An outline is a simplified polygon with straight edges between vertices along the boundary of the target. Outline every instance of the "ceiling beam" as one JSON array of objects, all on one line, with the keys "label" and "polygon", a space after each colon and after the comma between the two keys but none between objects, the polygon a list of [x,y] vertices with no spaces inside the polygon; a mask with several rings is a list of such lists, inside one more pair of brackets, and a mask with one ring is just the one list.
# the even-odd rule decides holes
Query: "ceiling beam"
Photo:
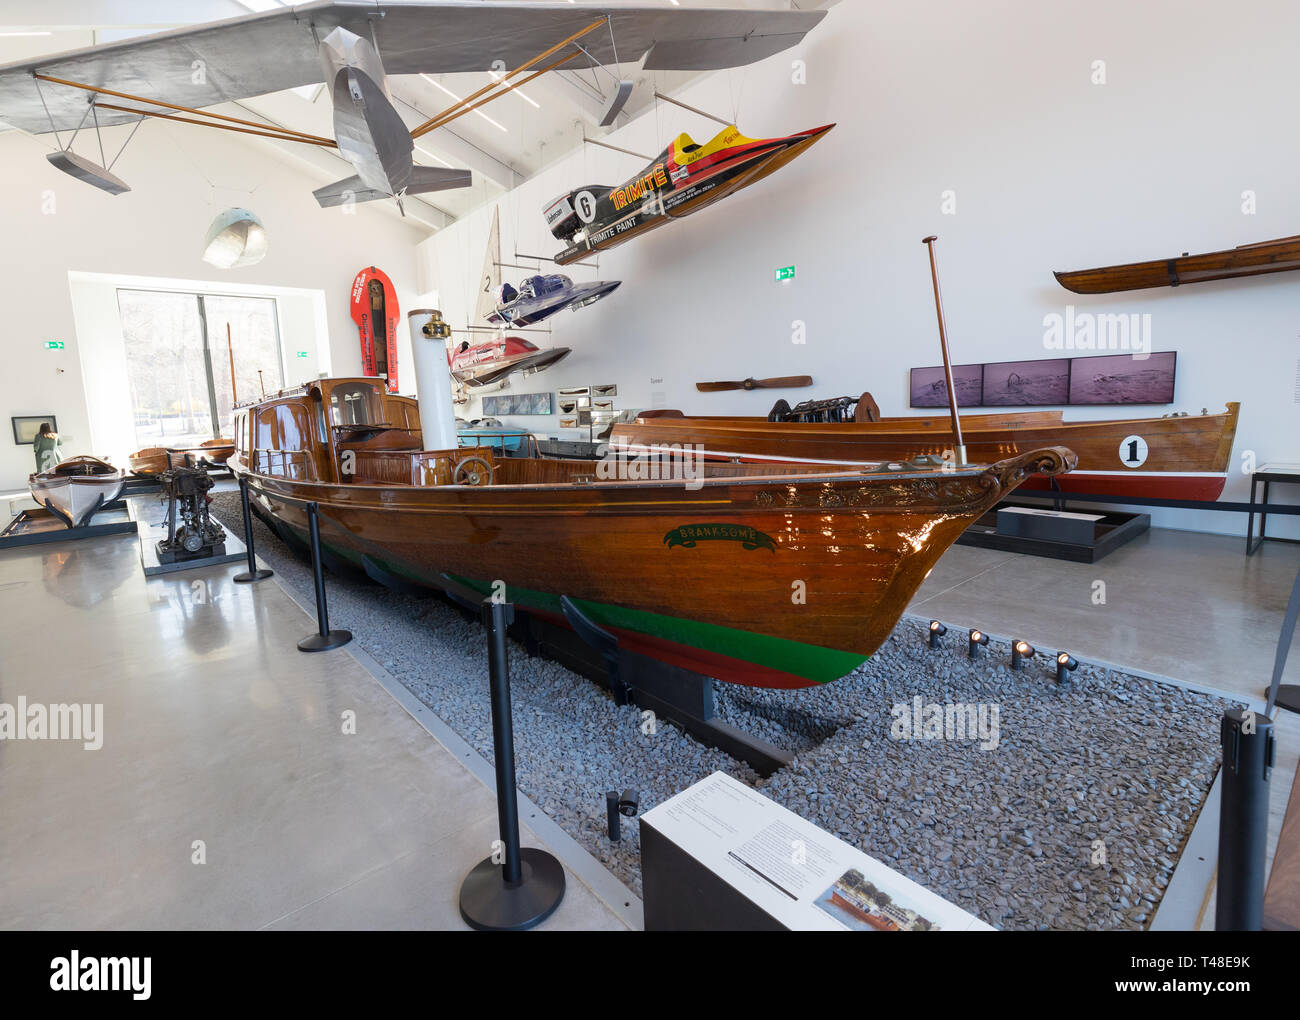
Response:
[{"label": "ceiling beam", "polygon": [[[523,181],[523,176],[512,166],[501,158],[477,145],[449,128],[440,128],[428,135],[416,140],[416,144],[435,152],[456,167],[470,170],[483,176],[503,190],[511,190]],[[399,77],[388,79],[389,88],[404,123],[411,127],[428,119],[430,112],[420,106],[422,98],[410,84]]]}]

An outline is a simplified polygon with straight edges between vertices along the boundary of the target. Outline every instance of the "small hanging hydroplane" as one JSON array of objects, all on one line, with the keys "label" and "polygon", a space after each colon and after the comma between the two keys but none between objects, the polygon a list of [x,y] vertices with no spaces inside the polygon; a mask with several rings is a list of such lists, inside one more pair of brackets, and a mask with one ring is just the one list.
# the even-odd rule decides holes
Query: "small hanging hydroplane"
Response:
[{"label": "small hanging hydroplane", "polygon": [[[59,150],[48,157],[57,168],[114,195],[130,188],[110,172],[116,157],[102,166],[73,150],[60,131],[75,137],[81,126],[103,127],[153,117],[336,149],[357,173],[313,192],[322,207],[403,196],[470,186],[470,171],[416,166],[412,158],[414,140],[552,70],[593,68],[642,58],[645,70],[711,70],[747,65],[798,44],[827,12],[696,9],[645,4],[598,12],[572,4],[445,0],[387,4],[370,0],[322,0],[0,66],[0,120],[31,133],[54,132]],[[202,108],[325,81],[334,105],[334,139],[318,136]],[[503,65],[514,69],[412,128],[394,108],[386,75],[484,72]]]}]

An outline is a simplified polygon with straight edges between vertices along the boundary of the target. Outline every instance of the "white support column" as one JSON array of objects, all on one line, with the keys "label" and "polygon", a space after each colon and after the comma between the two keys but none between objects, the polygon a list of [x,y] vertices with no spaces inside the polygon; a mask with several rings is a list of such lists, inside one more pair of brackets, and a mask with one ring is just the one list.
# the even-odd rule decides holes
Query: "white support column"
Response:
[{"label": "white support column", "polygon": [[457,448],[457,440],[452,392],[452,384],[444,339],[438,336],[425,336],[424,327],[435,319],[434,309],[420,308],[407,312],[415,370],[423,444],[427,450],[449,450]]}]

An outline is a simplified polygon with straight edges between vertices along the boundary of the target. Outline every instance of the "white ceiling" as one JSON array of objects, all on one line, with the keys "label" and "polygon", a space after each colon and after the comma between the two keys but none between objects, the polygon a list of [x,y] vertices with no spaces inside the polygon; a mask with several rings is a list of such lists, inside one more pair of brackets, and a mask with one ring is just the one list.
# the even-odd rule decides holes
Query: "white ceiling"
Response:
[{"label": "white ceiling", "polygon": [[[416,161],[424,165],[464,168],[474,171],[474,187],[406,201],[407,214],[436,230],[462,215],[489,202],[582,144],[584,136],[598,138],[605,133],[595,122],[603,103],[599,95],[613,83],[609,75],[596,72],[553,72],[417,140]],[[223,19],[286,5],[279,0],[66,0],[56,5],[0,0],[0,64],[185,25]],[[330,102],[322,86],[275,93],[213,108],[296,130],[333,138]],[[389,78],[390,89],[402,116],[413,126],[492,81],[485,72],[472,74],[402,75]],[[312,178],[315,187],[353,172],[339,155],[317,147],[249,137],[249,142],[268,148]],[[653,104],[655,89],[670,95],[697,76],[693,73],[644,72],[635,64],[609,70],[637,84],[617,127]],[[659,2],[667,5],[774,9],[831,7],[835,0],[686,0],[578,0],[578,5],[602,9]],[[396,215],[396,203],[375,203]]]}]

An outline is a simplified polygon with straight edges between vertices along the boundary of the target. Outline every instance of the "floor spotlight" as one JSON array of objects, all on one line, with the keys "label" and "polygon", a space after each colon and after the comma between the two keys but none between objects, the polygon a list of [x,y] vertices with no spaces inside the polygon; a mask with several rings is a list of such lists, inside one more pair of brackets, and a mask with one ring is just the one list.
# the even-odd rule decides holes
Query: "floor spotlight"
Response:
[{"label": "floor spotlight", "polygon": [[939,641],[942,636],[946,634],[947,630],[946,626],[936,620],[931,620],[929,624],[929,647],[932,649],[939,647]]},{"label": "floor spotlight", "polygon": [[1058,684],[1066,682],[1068,678],[1067,674],[1076,670],[1079,664],[1077,659],[1073,657],[1067,652],[1061,651],[1056,657],[1056,679]]},{"label": "floor spotlight", "polygon": [[989,639],[988,635],[977,629],[971,629],[969,633],[969,645],[968,654],[970,658],[974,659],[977,655],[979,647],[989,644]]},{"label": "floor spotlight", "polygon": [[1021,669],[1024,661],[1031,658],[1036,654],[1035,650],[1028,642],[1021,640],[1016,640],[1012,646],[1011,667],[1014,671]]}]

